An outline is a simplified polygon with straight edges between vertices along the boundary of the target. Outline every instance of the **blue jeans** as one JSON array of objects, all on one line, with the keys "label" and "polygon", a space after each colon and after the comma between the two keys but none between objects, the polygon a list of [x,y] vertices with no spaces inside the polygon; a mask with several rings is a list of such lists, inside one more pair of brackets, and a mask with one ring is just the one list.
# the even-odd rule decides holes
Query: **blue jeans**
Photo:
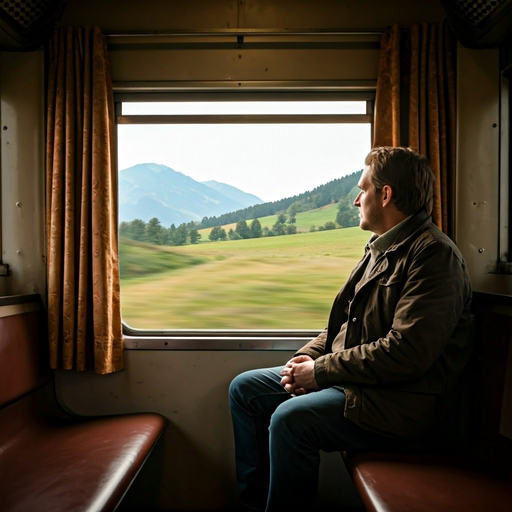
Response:
[{"label": "blue jeans", "polygon": [[240,504],[250,511],[265,510],[269,512],[291,510],[312,510],[316,496],[320,458],[319,451],[398,449],[400,442],[377,435],[363,429],[344,417],[345,394],[342,388],[329,388],[299,396],[293,397],[282,388],[280,373],[281,367],[247,371],[239,375],[230,384],[229,395],[234,431],[237,478]]}]

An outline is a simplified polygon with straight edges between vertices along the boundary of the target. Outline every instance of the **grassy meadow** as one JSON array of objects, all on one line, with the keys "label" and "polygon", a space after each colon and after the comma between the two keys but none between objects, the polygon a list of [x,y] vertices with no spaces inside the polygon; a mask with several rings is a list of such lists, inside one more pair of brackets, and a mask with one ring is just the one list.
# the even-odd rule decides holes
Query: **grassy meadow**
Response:
[{"label": "grassy meadow", "polygon": [[[176,247],[158,246],[124,239],[120,240],[121,290],[123,319],[131,327],[141,329],[320,329],[325,326],[334,297],[363,253],[363,248],[370,234],[355,226],[351,228],[255,239],[209,242]],[[327,221],[312,220],[306,221],[308,231],[311,224],[319,225]]]}]

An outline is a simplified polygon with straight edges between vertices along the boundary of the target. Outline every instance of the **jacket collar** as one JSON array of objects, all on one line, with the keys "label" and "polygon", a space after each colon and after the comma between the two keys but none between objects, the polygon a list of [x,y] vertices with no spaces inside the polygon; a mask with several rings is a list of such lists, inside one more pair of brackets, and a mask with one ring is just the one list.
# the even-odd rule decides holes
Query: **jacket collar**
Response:
[{"label": "jacket collar", "polygon": [[417,232],[423,229],[432,222],[431,216],[423,209],[422,209],[408,219],[403,228],[397,236],[386,252],[388,252],[396,250],[409,241],[412,236],[416,236]]},{"label": "jacket collar", "polygon": [[379,256],[374,266],[371,270],[364,284],[366,284],[379,276],[386,271],[389,265],[388,258],[385,256],[398,249],[402,246],[408,243],[411,238],[416,236],[416,234],[426,226],[431,223],[431,216],[423,209],[407,219],[402,228],[397,234],[395,239],[387,249],[386,251]]},{"label": "jacket collar", "polygon": [[395,242],[399,237],[405,226],[408,223],[412,216],[408,216],[408,217],[400,222],[383,234],[379,236],[374,235],[371,240],[369,249],[375,254],[381,254],[386,252]]}]

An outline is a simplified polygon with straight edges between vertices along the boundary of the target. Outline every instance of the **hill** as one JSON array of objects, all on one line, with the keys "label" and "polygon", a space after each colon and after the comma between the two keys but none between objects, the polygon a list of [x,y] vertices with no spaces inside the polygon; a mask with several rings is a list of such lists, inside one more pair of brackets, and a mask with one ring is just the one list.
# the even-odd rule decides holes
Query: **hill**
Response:
[{"label": "hill", "polygon": [[233,186],[213,180],[202,182],[202,183],[213,189],[218,191],[226,197],[241,204],[246,204],[247,206],[264,203],[259,197],[252,194],[248,194]]},{"label": "hill", "polygon": [[360,170],[317,187],[311,191],[307,191],[301,194],[282,199],[277,201],[260,204],[252,205],[246,208],[238,210],[218,216],[214,216],[202,219],[201,228],[208,228],[216,226],[223,226],[235,223],[239,220],[247,220],[271,216],[283,211],[293,212],[295,214],[317,209],[330,204],[339,202],[340,199],[345,198],[353,201],[354,191],[363,170]]},{"label": "hill", "polygon": [[229,185],[217,182],[200,183],[185,175],[166,166],[153,163],[143,163],[119,171],[119,222],[141,219],[146,222],[152,218],[157,217],[164,226],[177,225],[194,221],[198,222],[208,215],[219,215],[263,202],[261,199]]}]

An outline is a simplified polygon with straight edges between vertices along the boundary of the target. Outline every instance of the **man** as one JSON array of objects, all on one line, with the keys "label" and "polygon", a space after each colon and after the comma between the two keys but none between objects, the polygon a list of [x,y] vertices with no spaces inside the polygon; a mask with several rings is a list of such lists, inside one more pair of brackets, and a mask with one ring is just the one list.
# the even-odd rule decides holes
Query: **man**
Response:
[{"label": "man", "polygon": [[353,204],[360,209],[360,228],[374,232],[362,258],[335,299],[326,329],[297,352],[284,367],[248,371],[235,378],[230,387],[230,405],[233,419],[240,503],[249,510],[307,510],[313,506],[318,480],[319,450],[392,450],[433,446],[457,434],[453,431],[463,382],[462,375],[469,359],[471,287],[463,258],[454,243],[433,224],[430,216],[433,200],[433,176],[427,160],[408,148],[381,147],[371,150],[365,161],[366,166],[358,185],[360,191]]}]

